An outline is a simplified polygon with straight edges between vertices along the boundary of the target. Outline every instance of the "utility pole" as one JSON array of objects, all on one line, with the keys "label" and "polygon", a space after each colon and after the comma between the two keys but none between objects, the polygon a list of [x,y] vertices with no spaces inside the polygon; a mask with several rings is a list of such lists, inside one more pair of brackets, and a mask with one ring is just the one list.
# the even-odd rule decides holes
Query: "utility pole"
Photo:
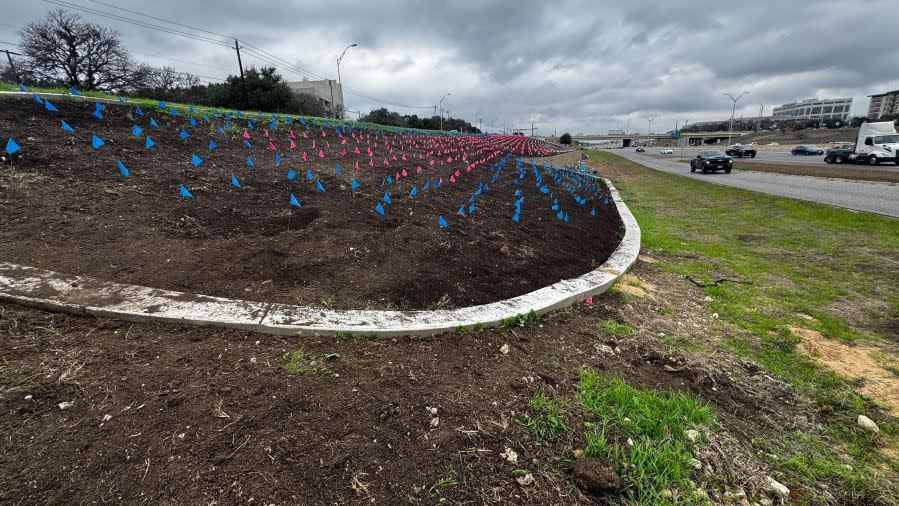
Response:
[{"label": "utility pole", "polygon": [[240,53],[240,49],[239,44],[237,39],[235,39],[235,48],[237,55],[240,73],[242,94],[245,103],[248,102],[248,97],[245,80]]},{"label": "utility pole", "polygon": [[352,47],[356,47],[358,44],[354,43],[345,47],[341,55],[336,62],[338,79],[338,83],[340,88],[341,104],[339,112],[339,117],[343,120],[343,107],[344,105],[343,101],[342,84],[340,73],[340,65],[348,49]]},{"label": "utility pole", "polygon": [[745,95],[751,92],[745,91],[735,98],[729,93],[724,93],[723,95],[727,96],[733,101],[732,113],[729,124],[728,131],[729,134],[728,139],[728,147],[731,143],[732,133],[733,120],[735,112],[735,108],[737,101]]},{"label": "utility pole", "polygon": [[18,73],[12,60],[11,55],[24,56],[19,53],[14,52],[7,50],[0,50],[0,52],[6,53],[7,57],[10,67],[18,82],[21,83],[21,78]]},{"label": "utility pole", "polygon": [[446,93],[441,99],[439,102],[440,114],[440,130],[443,131],[443,109],[442,105],[443,101],[446,97],[451,95],[451,93]]},{"label": "utility pole", "polygon": [[760,132],[760,123],[763,115],[763,111],[764,107],[763,104],[760,104],[760,109],[759,116],[757,122],[756,132]]},{"label": "utility pole", "polygon": [[330,100],[331,117],[335,116],[334,112],[335,108],[334,103],[333,84],[333,80],[328,79],[328,83],[329,83],[331,102]]},{"label": "utility pole", "polygon": [[625,130],[625,134],[629,133],[629,132],[630,114],[628,114],[627,119],[627,125]]},{"label": "utility pole", "polygon": [[534,127],[535,121],[535,117],[536,116],[532,117],[532,124],[531,133],[531,137],[534,137],[534,133],[535,129]]}]

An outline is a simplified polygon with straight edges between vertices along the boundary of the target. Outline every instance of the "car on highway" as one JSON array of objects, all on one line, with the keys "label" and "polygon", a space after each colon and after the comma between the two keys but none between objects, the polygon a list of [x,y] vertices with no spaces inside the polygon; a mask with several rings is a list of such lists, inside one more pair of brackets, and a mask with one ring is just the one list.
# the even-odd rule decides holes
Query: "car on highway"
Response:
[{"label": "car on highway", "polygon": [[802,145],[794,147],[791,151],[791,155],[802,155],[809,156],[822,155],[825,153],[823,149],[817,146],[813,145]]},{"label": "car on highway", "polygon": [[660,154],[674,154],[674,152],[672,149],[668,148],[660,150]]},{"label": "car on highway", "polygon": [[837,147],[829,149],[826,152],[824,160],[826,163],[833,164],[850,163],[850,155],[854,154],[856,146],[854,143],[846,143]]},{"label": "car on highway", "polygon": [[729,156],[742,158],[746,157],[755,158],[757,153],[756,149],[749,145],[734,144],[724,152]]},{"label": "car on highway", "polygon": [[645,148],[646,147],[640,146],[636,148],[636,152],[639,153],[643,153],[646,151]]},{"label": "car on highway", "polygon": [[704,174],[717,171],[722,170],[726,173],[731,173],[733,161],[733,159],[724,152],[717,150],[710,151],[701,151],[695,158],[691,160],[690,167],[691,172],[695,172],[699,171]]}]

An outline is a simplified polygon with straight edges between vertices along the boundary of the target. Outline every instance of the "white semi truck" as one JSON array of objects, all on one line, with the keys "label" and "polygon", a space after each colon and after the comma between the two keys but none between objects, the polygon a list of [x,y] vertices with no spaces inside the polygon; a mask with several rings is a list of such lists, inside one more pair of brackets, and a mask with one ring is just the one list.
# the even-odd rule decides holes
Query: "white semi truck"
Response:
[{"label": "white semi truck", "polygon": [[871,165],[877,165],[881,163],[893,162],[899,165],[899,135],[892,120],[887,122],[865,123],[861,125],[855,147],[854,152],[848,155],[848,162],[865,163]]}]

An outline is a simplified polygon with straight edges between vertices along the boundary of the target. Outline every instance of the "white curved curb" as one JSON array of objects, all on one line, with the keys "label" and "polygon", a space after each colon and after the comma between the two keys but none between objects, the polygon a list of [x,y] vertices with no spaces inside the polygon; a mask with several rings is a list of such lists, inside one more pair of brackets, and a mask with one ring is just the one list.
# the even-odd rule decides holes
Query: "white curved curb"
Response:
[{"label": "white curved curb", "polygon": [[0,300],[47,309],[135,321],[158,321],[197,325],[214,325],[282,335],[314,335],[342,333],[371,336],[430,335],[479,324],[485,327],[498,326],[502,320],[533,311],[539,314],[570,305],[585,298],[604,292],[636,262],[640,247],[640,229],[635,219],[610,181],[605,180],[625,228],[624,236],[613,254],[599,268],[573,279],[564,280],[521,296],[493,303],[456,309],[424,311],[338,310],[312,308],[278,303],[255,302],[199,295],[110,282],[87,277],[73,276],[0,261]]}]

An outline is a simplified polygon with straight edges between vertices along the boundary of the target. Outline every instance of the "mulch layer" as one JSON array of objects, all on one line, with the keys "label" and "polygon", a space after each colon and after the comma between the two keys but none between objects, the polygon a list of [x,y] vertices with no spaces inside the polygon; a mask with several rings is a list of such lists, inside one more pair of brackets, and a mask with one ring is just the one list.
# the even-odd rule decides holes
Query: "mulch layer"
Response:
[{"label": "mulch layer", "polygon": [[[481,304],[516,296],[586,272],[601,264],[620,243],[621,222],[604,186],[593,200],[580,205],[542,166],[563,160],[555,156],[536,160],[543,182],[555,196],[540,192],[531,164],[524,161],[525,176],[519,182],[518,155],[508,156],[494,182],[494,166],[508,153],[468,148],[468,160],[456,159],[462,152],[440,153],[434,142],[449,146],[456,139],[435,137],[404,138],[360,130],[340,138],[333,126],[309,128],[281,123],[265,137],[266,121],[249,128],[251,149],[246,148],[242,134],[248,121],[232,118],[235,129],[218,131],[225,119],[215,118],[192,125],[187,115],[172,116],[156,109],[139,116],[127,106],[108,105],[94,118],[94,103],[55,101],[56,113],[27,98],[0,98],[0,139],[13,138],[22,148],[0,166],[0,260],[120,282],[233,298],[343,308],[423,309]],[[90,146],[93,133],[106,143],[99,149]],[[513,221],[516,201],[523,195],[518,223]],[[490,160],[467,172],[470,163],[490,156]],[[197,168],[190,162],[194,153],[203,160]],[[553,197],[569,221],[560,220]],[[280,164],[275,161],[276,151],[266,147],[275,142]],[[437,191],[431,185],[440,178],[444,182]],[[128,172],[125,177],[116,162],[120,160]],[[148,134],[156,144],[145,149]],[[291,194],[302,207],[289,205]],[[179,195],[179,185],[193,197]],[[60,128],[63,120],[75,133]],[[442,215],[448,227],[437,225]],[[148,124],[152,115],[159,128]],[[374,209],[380,203],[384,216]]]}]

